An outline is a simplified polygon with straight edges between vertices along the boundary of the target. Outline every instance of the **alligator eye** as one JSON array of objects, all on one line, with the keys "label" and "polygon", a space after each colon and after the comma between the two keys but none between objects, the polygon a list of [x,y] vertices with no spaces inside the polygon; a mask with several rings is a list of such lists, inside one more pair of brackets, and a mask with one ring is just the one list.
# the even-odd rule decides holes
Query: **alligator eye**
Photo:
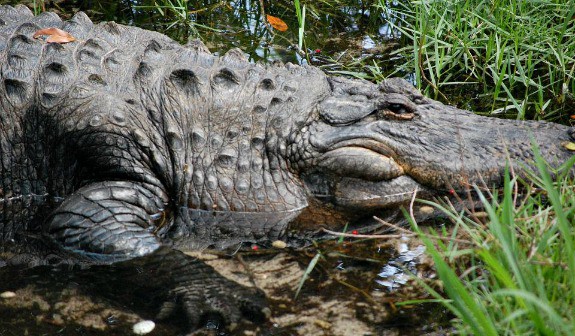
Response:
[{"label": "alligator eye", "polygon": [[388,108],[391,112],[398,114],[403,114],[408,113],[408,112],[405,107],[401,104],[395,103],[393,103],[389,105]]},{"label": "alligator eye", "polygon": [[415,117],[415,113],[410,109],[403,104],[397,103],[391,103],[386,106],[379,109],[377,114],[379,119],[398,120],[411,120]]}]

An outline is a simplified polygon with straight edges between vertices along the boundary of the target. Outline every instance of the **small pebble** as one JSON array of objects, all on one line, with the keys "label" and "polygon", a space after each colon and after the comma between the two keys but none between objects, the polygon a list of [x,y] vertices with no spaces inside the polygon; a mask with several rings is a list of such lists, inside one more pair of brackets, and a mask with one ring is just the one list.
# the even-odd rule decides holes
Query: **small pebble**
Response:
[{"label": "small pebble", "polygon": [[6,291],[1,293],[0,294],[0,298],[7,299],[16,297],[16,293],[11,291]]},{"label": "small pebble", "polygon": [[134,334],[139,335],[144,335],[149,333],[155,328],[155,324],[153,321],[149,320],[145,320],[137,323],[133,325],[133,330]]},{"label": "small pebble", "polygon": [[315,322],[314,323],[321,328],[327,330],[331,328],[331,323],[328,322],[323,320],[317,319],[313,321]]},{"label": "small pebble", "polygon": [[272,243],[272,246],[276,248],[283,249],[287,247],[287,243],[283,241],[279,240],[277,240]]},{"label": "small pebble", "polygon": [[424,215],[432,215],[434,211],[434,208],[430,206],[422,206],[419,208],[419,212]]}]

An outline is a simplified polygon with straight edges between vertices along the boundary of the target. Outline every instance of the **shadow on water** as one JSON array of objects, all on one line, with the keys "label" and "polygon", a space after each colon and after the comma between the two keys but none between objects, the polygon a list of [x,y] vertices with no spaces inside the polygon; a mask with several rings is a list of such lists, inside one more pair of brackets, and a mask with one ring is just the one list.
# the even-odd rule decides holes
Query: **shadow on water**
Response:
[{"label": "shadow on water", "polygon": [[[274,320],[265,325],[244,324],[235,330],[238,335],[401,335],[441,334],[450,317],[440,306],[431,304],[400,306],[401,301],[427,298],[425,294],[407,274],[414,273],[423,278],[434,278],[434,273],[419,243],[403,239],[384,241],[368,240],[360,241],[347,239],[338,241],[329,240],[304,249],[278,249],[262,247],[256,252],[248,248],[231,257],[206,253],[201,256],[225,275],[237,281],[253,282],[265,291],[271,302]],[[200,36],[212,52],[221,53],[238,46],[254,61],[310,62],[334,73],[350,71],[345,64],[361,64],[352,70],[356,73],[369,72],[364,65],[376,60],[383,71],[392,72],[395,60],[388,51],[398,46],[387,23],[386,11],[374,6],[377,1],[306,1],[305,49],[298,51],[298,22],[293,1],[264,1],[266,13],[281,18],[290,28],[285,32],[272,31],[263,21],[259,1],[171,1],[187,5],[185,9],[152,8],[154,3],[163,4],[169,1],[0,1],[0,4],[25,4],[37,10],[53,11],[69,19],[78,10],[84,11],[95,21],[114,21],[164,33],[181,42]],[[0,267],[0,293],[10,291],[17,295],[13,298],[0,300],[0,335],[132,335],[132,325],[142,319],[153,319],[157,310],[144,294],[132,295],[138,300],[126,299],[112,289],[113,295],[99,295],[109,290],[79,280],[75,271],[65,268],[15,269]],[[294,294],[310,261],[320,250],[323,256],[305,282],[298,298],[294,300]],[[182,323],[159,324],[151,335],[175,335],[182,331]],[[112,285],[121,288],[121,282],[110,279]]]}]

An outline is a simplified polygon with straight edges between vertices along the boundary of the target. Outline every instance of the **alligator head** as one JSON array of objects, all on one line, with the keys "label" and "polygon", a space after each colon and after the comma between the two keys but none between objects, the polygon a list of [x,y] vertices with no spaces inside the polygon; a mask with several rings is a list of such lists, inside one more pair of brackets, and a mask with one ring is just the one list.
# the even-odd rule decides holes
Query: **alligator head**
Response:
[{"label": "alligator head", "polygon": [[[568,127],[545,122],[506,120],[483,117],[470,112],[445,105],[425,97],[405,80],[395,78],[387,80],[378,86],[366,82],[331,77],[332,94],[319,104],[316,117],[294,136],[289,153],[294,153],[290,159],[318,202],[310,202],[310,208],[304,222],[338,223],[338,219],[346,220],[351,216],[369,216],[382,210],[397,211],[398,205],[408,203],[416,190],[418,198],[432,198],[470,192],[474,185],[490,188],[502,184],[506,166],[512,167],[515,174],[524,174],[527,168],[533,168],[532,141],[537,143],[544,158],[553,165],[561,164],[573,154],[562,146],[562,142],[569,140]],[[329,211],[317,211],[327,207]]]}]

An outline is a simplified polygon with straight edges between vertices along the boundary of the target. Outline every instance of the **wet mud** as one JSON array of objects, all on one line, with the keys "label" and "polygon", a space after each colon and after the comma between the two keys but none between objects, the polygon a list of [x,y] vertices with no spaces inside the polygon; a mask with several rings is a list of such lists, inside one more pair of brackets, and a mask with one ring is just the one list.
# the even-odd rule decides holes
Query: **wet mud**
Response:
[{"label": "wet mud", "polygon": [[[414,279],[413,275],[433,285],[436,275],[422,244],[413,237],[387,240],[331,240],[318,243],[313,247],[298,249],[249,246],[231,256],[218,250],[192,253],[214,267],[224,276],[248,286],[257,286],[266,293],[273,313],[270,321],[260,324],[244,321],[232,331],[220,332],[221,335],[449,335],[449,314],[438,304],[401,305],[401,302],[429,298]],[[0,335],[131,335],[133,324],[145,320],[154,320],[157,327],[148,335],[184,335],[186,328],[185,322],[176,320],[155,321],[157,308],[149,304],[141,293],[136,298],[100,295],[99,290],[79,281],[63,269],[54,270],[46,266],[20,270],[3,266],[0,270],[0,293],[14,293],[5,298],[0,298]],[[321,257],[304,282],[296,299],[295,295],[310,262],[319,252]]]}]

